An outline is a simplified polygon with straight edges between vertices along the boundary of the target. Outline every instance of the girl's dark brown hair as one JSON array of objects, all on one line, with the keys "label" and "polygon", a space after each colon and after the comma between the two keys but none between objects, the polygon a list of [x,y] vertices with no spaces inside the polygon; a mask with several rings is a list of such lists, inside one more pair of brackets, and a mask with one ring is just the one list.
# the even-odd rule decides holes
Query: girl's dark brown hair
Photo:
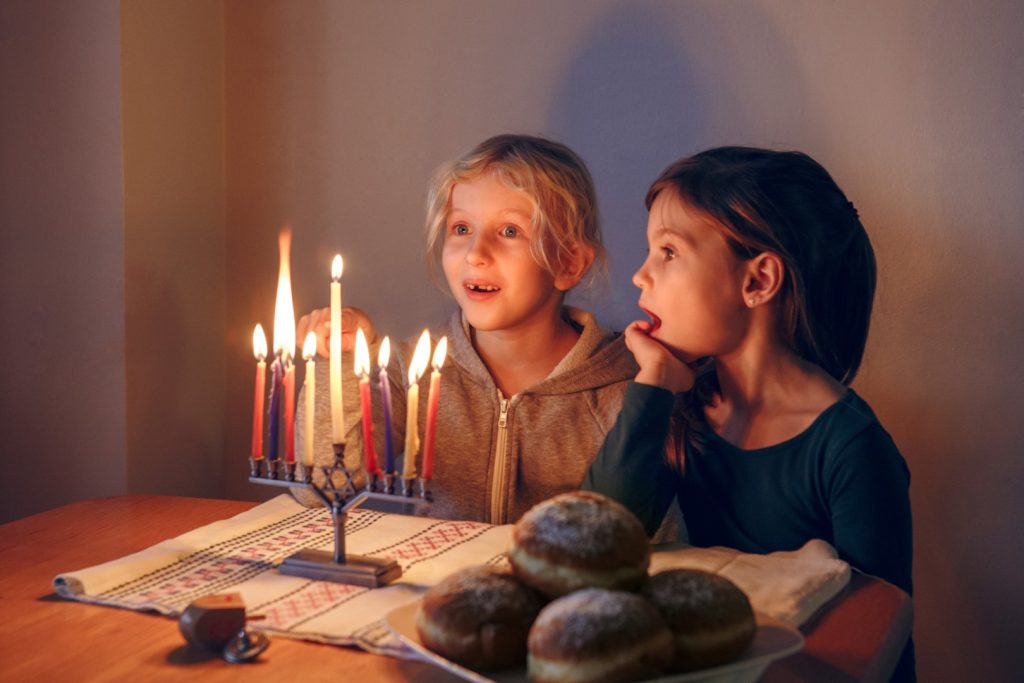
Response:
[{"label": "girl's dark brown hair", "polygon": [[[778,329],[784,341],[799,357],[818,366],[844,385],[850,384],[859,369],[867,338],[876,282],[876,265],[873,249],[855,208],[825,169],[805,153],[742,147],[723,147],[710,149],[671,164],[651,185],[645,201],[648,211],[659,193],[669,190],[687,205],[705,213],[721,227],[734,254],[745,260],[767,251],[777,254],[784,263],[784,279],[778,295]],[[715,372],[703,372],[676,410],[675,444],[681,444],[683,437],[691,446],[702,447],[708,432],[702,409],[718,390]]]}]

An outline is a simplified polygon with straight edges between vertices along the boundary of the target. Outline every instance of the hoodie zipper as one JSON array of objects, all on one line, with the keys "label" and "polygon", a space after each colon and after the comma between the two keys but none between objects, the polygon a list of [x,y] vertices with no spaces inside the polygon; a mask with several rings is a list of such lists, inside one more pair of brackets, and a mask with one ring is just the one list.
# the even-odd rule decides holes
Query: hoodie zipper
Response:
[{"label": "hoodie zipper", "polygon": [[496,442],[491,491],[490,512],[491,524],[504,524],[503,510],[507,487],[506,477],[507,467],[507,433],[508,413],[511,400],[506,398],[498,391],[500,409]]}]

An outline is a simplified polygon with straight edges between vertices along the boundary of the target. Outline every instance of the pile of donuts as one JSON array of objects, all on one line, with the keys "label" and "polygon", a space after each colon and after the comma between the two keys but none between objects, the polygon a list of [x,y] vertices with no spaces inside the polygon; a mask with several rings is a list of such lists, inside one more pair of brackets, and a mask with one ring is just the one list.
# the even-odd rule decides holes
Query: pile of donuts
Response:
[{"label": "pile of donuts", "polygon": [[429,649],[454,662],[475,670],[492,670],[526,664],[528,677],[535,683],[573,683],[641,681],[667,673],[690,671],[723,664],[739,657],[752,642],[757,627],[747,596],[726,578],[700,570],[672,569],[649,576],[650,545],[640,521],[624,507],[599,493],[575,492],[557,496],[530,509],[514,527],[509,559],[511,570],[490,566],[471,567],[454,573],[426,591],[415,619],[420,641]]}]

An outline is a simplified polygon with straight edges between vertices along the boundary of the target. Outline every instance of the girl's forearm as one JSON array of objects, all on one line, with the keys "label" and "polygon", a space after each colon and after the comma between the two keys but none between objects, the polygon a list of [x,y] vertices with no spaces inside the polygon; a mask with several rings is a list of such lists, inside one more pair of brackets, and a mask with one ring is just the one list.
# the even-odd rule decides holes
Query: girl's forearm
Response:
[{"label": "girl's forearm", "polygon": [[620,414],[588,471],[582,484],[582,488],[607,495],[621,503],[637,515],[650,536],[657,530],[674,496],[678,474],[667,465],[665,458],[665,447],[673,401],[673,393],[660,388],[632,382],[627,389]]}]

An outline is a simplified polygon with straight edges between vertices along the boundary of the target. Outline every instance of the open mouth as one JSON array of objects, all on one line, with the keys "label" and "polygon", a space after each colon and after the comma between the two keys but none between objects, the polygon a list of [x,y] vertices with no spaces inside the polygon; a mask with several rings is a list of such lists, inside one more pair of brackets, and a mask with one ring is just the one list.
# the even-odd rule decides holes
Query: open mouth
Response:
[{"label": "open mouth", "polygon": [[641,310],[651,319],[651,326],[647,334],[652,334],[660,328],[661,324],[661,319],[655,314],[642,306],[640,306]]},{"label": "open mouth", "polygon": [[470,296],[475,298],[486,297],[495,294],[501,290],[501,288],[488,282],[482,281],[464,281],[463,285],[465,290]]}]

